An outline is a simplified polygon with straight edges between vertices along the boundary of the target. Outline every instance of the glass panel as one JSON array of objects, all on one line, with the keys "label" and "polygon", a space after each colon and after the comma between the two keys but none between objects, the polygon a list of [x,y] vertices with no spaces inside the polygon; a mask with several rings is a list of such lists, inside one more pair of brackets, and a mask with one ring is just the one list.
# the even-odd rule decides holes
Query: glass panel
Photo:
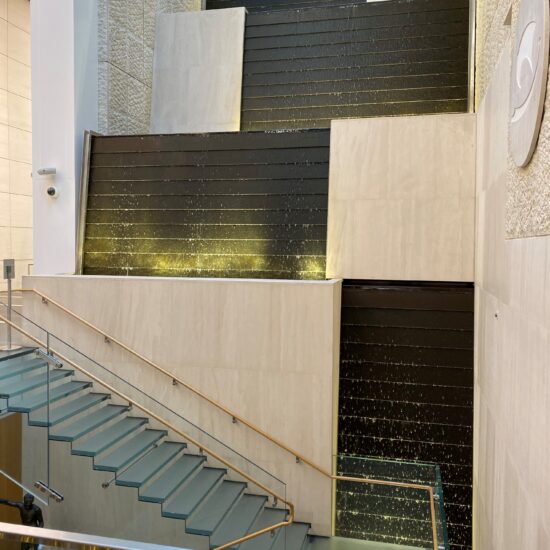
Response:
[{"label": "glass panel", "polygon": [[[12,322],[28,336],[13,329],[22,344],[35,346],[47,352],[51,364],[42,365],[40,383],[33,391],[41,396],[28,412],[28,422],[33,425],[31,437],[23,445],[23,453],[30,449],[28,466],[33,480],[39,479],[63,496],[64,503],[50,506],[47,520],[57,528],[172,545],[192,545],[197,536],[211,536],[218,545],[285,520],[286,487],[283,482],[195,424],[140,387],[138,377],[130,383],[112,368],[107,368],[66,341],[47,332],[17,311],[12,311]],[[224,524],[233,526],[237,520],[231,515],[240,505],[247,509],[251,522],[238,529],[223,529]],[[280,530],[277,548],[286,549],[285,538]],[[84,511],[89,509],[93,502],[94,514],[79,513],[79,504]],[[6,305],[0,300],[0,315],[6,318]],[[215,519],[203,511],[217,509]],[[163,391],[168,392],[173,388],[170,382]],[[41,469],[44,454],[46,467]]]},{"label": "glass panel", "polygon": [[[335,526],[336,536],[395,544],[409,548],[418,548],[434,550],[432,519],[429,491],[421,487],[429,486],[434,488],[435,500],[435,515],[438,549],[448,550],[444,515],[442,511],[443,499],[438,467],[434,465],[338,455],[336,459],[337,476],[357,478],[370,478],[378,483],[364,483],[356,481],[336,481],[336,517]],[[405,484],[395,486],[390,483]]]}]

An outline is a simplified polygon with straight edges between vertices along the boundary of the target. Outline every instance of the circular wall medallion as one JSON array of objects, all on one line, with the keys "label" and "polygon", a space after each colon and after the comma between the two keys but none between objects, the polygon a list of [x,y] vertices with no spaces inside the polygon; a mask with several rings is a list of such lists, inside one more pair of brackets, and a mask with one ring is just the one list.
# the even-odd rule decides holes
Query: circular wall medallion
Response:
[{"label": "circular wall medallion", "polygon": [[510,100],[511,109],[510,120],[510,150],[516,165],[522,167],[527,165],[531,159],[536,146],[540,129],[547,86],[549,55],[550,18],[549,11],[549,0],[522,0],[520,7],[516,28],[515,46],[513,51]]}]

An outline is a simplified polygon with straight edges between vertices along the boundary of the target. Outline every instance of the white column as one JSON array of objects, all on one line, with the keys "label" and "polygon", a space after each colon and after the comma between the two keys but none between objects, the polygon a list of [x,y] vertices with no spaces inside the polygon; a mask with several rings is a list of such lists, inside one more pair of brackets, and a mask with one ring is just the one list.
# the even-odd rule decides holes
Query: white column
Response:
[{"label": "white column", "polygon": [[[76,257],[76,236],[83,134],[85,129],[98,130],[98,79],[97,0],[31,0],[33,156],[33,196],[34,274],[74,273]],[[56,174],[52,176],[38,176],[38,169],[56,168]],[[60,191],[57,198],[49,197],[46,191],[52,185]]]}]

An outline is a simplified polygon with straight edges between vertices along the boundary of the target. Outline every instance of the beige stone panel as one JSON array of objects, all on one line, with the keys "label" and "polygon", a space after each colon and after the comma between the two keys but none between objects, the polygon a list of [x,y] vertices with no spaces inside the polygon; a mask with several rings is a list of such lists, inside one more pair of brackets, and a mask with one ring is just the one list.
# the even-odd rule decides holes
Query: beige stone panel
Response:
[{"label": "beige stone panel", "polygon": [[30,66],[30,34],[8,22],[7,27],[7,56],[24,64]]},{"label": "beige stone panel", "polygon": [[4,90],[0,90],[0,124],[9,124],[8,107],[8,92]]},{"label": "beige stone panel", "polygon": [[32,167],[30,164],[14,161],[9,161],[9,188],[11,193],[22,195],[32,195]]},{"label": "beige stone panel", "polygon": [[31,132],[10,126],[9,131],[9,156],[10,160],[13,160],[26,163],[32,163],[32,136]]},{"label": "beige stone panel", "polygon": [[8,22],[25,31],[30,33],[30,2],[27,0],[8,0],[7,15]]},{"label": "beige stone panel", "polygon": [[151,120],[151,132],[156,133],[239,131],[240,123],[244,37],[245,8],[230,8],[232,9],[166,14],[160,15],[157,19],[153,74]]},{"label": "beige stone panel", "polygon": [[27,228],[32,228],[32,197],[21,195],[10,195],[10,218],[12,227]]},{"label": "beige stone panel", "polygon": [[[507,192],[514,183],[518,172],[509,165],[507,124],[509,113],[503,88],[508,90],[510,44],[506,44],[492,56],[500,61],[491,67],[492,75],[478,111],[478,225],[476,291],[478,302],[476,317],[476,361],[475,366],[476,420],[474,434],[474,447],[479,455],[474,466],[474,548],[494,550],[541,550],[549,545],[548,522],[550,507],[550,378],[547,371],[550,358],[550,289],[547,275],[550,271],[550,236],[506,240]],[[530,168],[522,173],[526,182],[544,192],[539,182],[547,176],[545,168],[534,159]]]},{"label": "beige stone panel", "polygon": [[0,124],[0,158],[9,159],[9,127],[5,124]]},{"label": "beige stone panel", "polygon": [[0,0],[0,18],[7,20],[8,16],[8,10],[7,8],[8,4],[8,0]]},{"label": "beige stone panel", "polygon": [[10,195],[7,193],[0,193],[0,227],[10,227]]},{"label": "beige stone panel", "polygon": [[15,259],[20,260],[30,260],[32,257],[32,228],[22,228],[14,227],[11,229],[12,247],[12,254]]},{"label": "beige stone panel", "polygon": [[9,176],[10,178],[9,167],[9,160],[0,158],[0,193],[5,193],[10,191],[10,183]]},{"label": "beige stone panel", "polygon": [[[205,393],[328,470],[331,466],[334,439],[333,418],[335,407],[333,391],[338,373],[338,342],[341,284],[337,282],[214,280],[90,277],[33,277],[24,283],[42,291]],[[122,352],[82,326],[70,321],[53,308],[45,307],[40,300],[29,297],[25,303],[25,312],[44,326],[55,327],[56,333],[156,399],[225,442],[234,449],[287,483],[287,496],[299,505],[299,517],[312,522],[316,533],[330,534],[330,483],[267,440],[254,433],[180,386],[172,386],[172,380]],[[257,471],[253,465],[230,453],[231,460],[263,477],[269,487],[280,488],[280,484]],[[148,319],[143,323],[128,323],[127,319]],[[123,385],[125,393],[135,391]],[[121,384],[120,380],[112,379],[114,385]],[[149,399],[138,393],[139,400]],[[164,417],[167,410],[158,409]]]},{"label": "beige stone panel", "polygon": [[31,98],[31,71],[30,67],[20,62],[10,58],[8,58],[7,67],[7,87],[8,91],[26,98]]},{"label": "beige stone panel", "polygon": [[0,54],[8,55],[8,24],[6,20],[0,18]]},{"label": "beige stone panel", "polygon": [[8,59],[6,55],[0,54],[0,89],[7,89],[8,85]]},{"label": "beige stone panel", "polygon": [[10,227],[0,227],[0,258],[11,258],[12,256],[11,240]]},{"label": "beige stone panel", "polygon": [[474,276],[475,170],[475,118],[471,115],[433,115],[418,117],[399,117],[336,121],[332,122],[327,255],[327,277],[404,280],[472,281]]},{"label": "beige stone panel", "polygon": [[30,100],[12,93],[8,93],[8,109],[9,125],[24,130],[31,131],[32,127],[32,121],[31,102]]}]

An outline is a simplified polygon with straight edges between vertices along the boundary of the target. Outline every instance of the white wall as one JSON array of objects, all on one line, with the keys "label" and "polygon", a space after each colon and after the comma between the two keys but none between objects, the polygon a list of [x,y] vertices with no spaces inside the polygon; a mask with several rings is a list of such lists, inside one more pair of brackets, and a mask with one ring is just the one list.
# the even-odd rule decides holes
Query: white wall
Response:
[{"label": "white wall", "polygon": [[[59,277],[26,277],[24,285],[41,291],[250,421],[327,470],[331,471],[336,433],[333,425],[337,403],[341,285],[339,281],[294,281],[117,277]],[[296,463],[295,458],[215,409],[180,386],[172,386],[172,380],[108,343],[51,306],[46,306],[36,297],[25,295],[24,311],[29,316],[163,403],[186,417],[286,483],[286,495],[296,505],[298,521],[312,522],[314,534],[329,535],[331,523],[331,482],[309,467]],[[236,465],[279,492],[282,486],[238,458]],[[127,393],[133,390],[111,379],[112,383]],[[134,395],[143,402],[144,396]]]},{"label": "white wall", "polygon": [[[550,318],[550,236],[506,240],[507,201],[509,189],[519,178],[547,180],[548,172],[536,168],[549,164],[548,139],[539,140],[537,165],[521,171],[514,167],[508,153],[509,84],[511,60],[511,48],[509,38],[504,44],[478,110],[476,290],[477,297],[475,392],[474,467],[474,549],[479,550],[545,550],[550,548]],[[526,193],[525,202],[538,201],[537,197]]]},{"label": "white wall", "polygon": [[[31,0],[32,67],[33,117],[33,216],[35,273],[75,273],[76,221],[79,194],[81,150],[84,130],[96,130],[98,125],[97,36],[97,0]],[[58,173],[54,176],[38,176],[37,169],[55,166]],[[59,197],[53,200],[45,192],[51,184],[59,188]]]}]

